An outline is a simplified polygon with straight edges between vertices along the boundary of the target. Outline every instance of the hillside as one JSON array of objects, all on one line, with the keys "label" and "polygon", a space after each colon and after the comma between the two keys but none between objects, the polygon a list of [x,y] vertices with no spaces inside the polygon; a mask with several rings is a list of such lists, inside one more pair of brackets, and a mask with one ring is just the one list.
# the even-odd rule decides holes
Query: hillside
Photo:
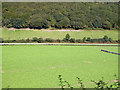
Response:
[{"label": "hillside", "polygon": [[18,3],[8,2],[4,2],[2,6],[3,16],[3,20],[2,24],[4,28],[5,27],[12,28],[10,27],[19,28],[30,28],[39,29],[43,28],[56,29],[60,29],[64,28],[71,29],[99,29],[97,28],[104,29],[119,29],[118,24],[118,3],[86,3],[78,2],[76,3],[72,2],[62,3],[64,2],[58,3],[48,2],[42,3],[35,2],[37,3],[30,2]]}]

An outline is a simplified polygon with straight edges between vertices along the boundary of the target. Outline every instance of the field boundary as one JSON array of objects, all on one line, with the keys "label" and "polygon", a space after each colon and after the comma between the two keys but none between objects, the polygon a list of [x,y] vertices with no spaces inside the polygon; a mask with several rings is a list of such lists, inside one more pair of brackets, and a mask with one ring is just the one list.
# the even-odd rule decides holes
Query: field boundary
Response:
[{"label": "field boundary", "polygon": [[79,43],[0,43],[0,45],[54,45],[58,46],[56,45],[65,46],[119,46],[119,44],[99,44],[95,43],[97,44],[93,44]]},{"label": "field boundary", "polygon": [[[99,29],[81,29],[77,30],[73,29],[37,29],[23,28],[18,29],[14,28],[0,28],[1,29],[14,30],[14,31],[17,30],[22,30],[20,31],[24,30],[29,31],[29,30],[34,31],[77,31],[77,32],[86,30],[87,31],[103,31],[103,30]],[[105,32],[106,31],[115,31],[113,30],[104,29]],[[118,31],[120,30],[115,30],[117,31]]]}]

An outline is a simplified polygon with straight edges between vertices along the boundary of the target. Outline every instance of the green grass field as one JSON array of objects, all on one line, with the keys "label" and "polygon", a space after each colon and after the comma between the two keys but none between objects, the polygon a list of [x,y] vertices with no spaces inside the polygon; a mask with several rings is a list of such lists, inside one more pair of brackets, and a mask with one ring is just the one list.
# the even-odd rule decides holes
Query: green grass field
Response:
[{"label": "green grass field", "polygon": [[72,39],[73,38],[78,39],[82,39],[84,37],[99,38],[103,38],[105,34],[106,36],[107,34],[107,36],[112,38],[114,40],[118,40],[118,31],[114,30],[107,31],[105,30],[93,30],[95,31],[89,30],[82,30],[78,32],[76,31],[48,31],[34,30],[35,31],[31,30],[30,31],[24,30],[16,30],[16,31],[4,29],[2,31],[2,36],[4,40],[17,40],[30,38],[30,39],[34,37],[40,37],[45,39],[46,38],[59,39],[63,39],[67,33],[69,33]]},{"label": "green grass field", "polygon": [[93,84],[91,85],[90,81],[93,80],[99,81],[103,76],[105,81],[111,82],[109,81],[114,79],[113,75],[116,74],[118,75],[118,55],[102,52],[101,49],[110,50],[108,51],[118,52],[118,47],[102,46],[54,46],[26,45],[20,46],[2,46],[2,64],[3,68],[2,79],[2,87],[6,88],[6,87],[10,86],[12,88],[58,88],[59,86],[59,81],[57,77],[60,73],[62,75],[64,80],[66,80],[72,85],[75,87],[78,87],[77,81],[76,77],[80,77],[83,81],[84,82],[86,87],[92,87]]}]

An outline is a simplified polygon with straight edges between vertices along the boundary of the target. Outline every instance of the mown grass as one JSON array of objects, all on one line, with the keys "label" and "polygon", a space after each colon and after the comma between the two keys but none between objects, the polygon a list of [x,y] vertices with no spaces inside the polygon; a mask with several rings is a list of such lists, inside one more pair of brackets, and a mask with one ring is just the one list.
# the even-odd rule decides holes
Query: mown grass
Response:
[{"label": "mown grass", "polygon": [[18,40],[30,38],[30,39],[34,37],[40,37],[45,39],[46,38],[59,39],[63,39],[67,33],[70,34],[71,38],[80,39],[82,39],[84,37],[99,38],[103,38],[104,36],[105,35],[106,35],[114,40],[118,40],[118,31],[116,30],[82,30],[78,32],[76,31],[48,31],[34,30],[35,31],[31,30],[27,31],[28,30],[15,30],[17,31],[4,29],[2,31],[2,36],[4,40]]},{"label": "mown grass", "polygon": [[20,45],[22,46],[2,46],[2,66],[3,64],[2,84],[4,88],[10,86],[10,88],[58,88],[59,86],[58,75],[63,75],[63,78],[69,82],[69,83],[75,87],[79,87],[77,83],[78,83],[76,77],[80,77],[80,79],[82,79],[85,84],[86,87],[94,87],[94,85],[89,81],[93,80],[97,81],[101,79],[101,77],[104,77],[104,80],[110,82],[114,79],[113,75],[118,73],[118,55],[113,54],[109,53],[101,52],[101,49],[110,50],[108,51],[118,52],[118,47],[100,46],[42,46],[34,45],[24,46]]}]

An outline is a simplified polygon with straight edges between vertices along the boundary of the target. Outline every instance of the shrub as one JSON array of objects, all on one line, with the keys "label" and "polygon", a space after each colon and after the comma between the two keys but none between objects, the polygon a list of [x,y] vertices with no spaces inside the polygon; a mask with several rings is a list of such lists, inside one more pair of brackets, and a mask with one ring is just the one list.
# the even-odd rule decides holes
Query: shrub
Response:
[{"label": "shrub", "polygon": [[45,41],[48,42],[53,42],[54,40],[50,38],[46,38]]},{"label": "shrub", "polygon": [[104,42],[108,42],[108,36],[106,35],[103,37],[104,41]]},{"label": "shrub", "polygon": [[93,43],[94,43],[94,40],[92,38],[90,42]]},{"label": "shrub", "polygon": [[4,43],[10,43],[10,40],[4,40]]},{"label": "shrub", "polygon": [[102,28],[106,29],[110,29],[111,27],[111,23],[109,21],[105,21],[102,26]]},{"label": "shrub", "polygon": [[66,39],[67,38],[63,38],[63,40],[61,41],[68,42]]},{"label": "shrub", "polygon": [[89,37],[87,37],[86,41],[91,41],[91,38]]},{"label": "shrub", "polygon": [[82,41],[85,42],[86,42],[86,37],[84,37]]},{"label": "shrub", "polygon": [[104,40],[105,39],[102,38],[98,39],[99,44],[100,42],[104,42]]},{"label": "shrub", "polygon": [[60,43],[62,40],[58,39],[56,41]]},{"label": "shrub", "polygon": [[70,41],[71,43],[75,43],[76,42],[74,38],[71,38]]},{"label": "shrub", "polygon": [[11,40],[11,42],[15,43],[17,41],[15,40]]},{"label": "shrub", "polygon": [[44,42],[43,38],[40,38],[36,41],[39,43],[40,43]]},{"label": "shrub", "polygon": [[109,38],[108,41],[111,42],[112,42],[112,38]]},{"label": "shrub", "polygon": [[35,37],[31,40],[34,42],[38,41],[38,39],[39,38]]},{"label": "shrub", "polygon": [[[91,83],[92,81],[94,85],[95,83],[95,88],[94,86],[93,90],[119,90],[120,86],[120,82],[116,74],[114,75],[115,79],[114,82],[109,84],[109,83],[103,80],[103,76],[102,79],[102,80],[97,81],[91,80]],[[58,76],[59,82],[59,86],[60,86],[62,90],[65,90],[63,89],[67,87],[70,88],[70,90],[74,90],[74,88],[68,81],[64,80],[63,81],[62,75],[60,75]],[[85,84],[83,84],[83,82],[79,77],[75,77],[77,78],[78,85],[80,86],[80,89],[77,90],[85,90],[88,88],[85,88]]]},{"label": "shrub", "polygon": [[26,42],[29,42],[31,40],[28,38],[27,37]]},{"label": "shrub", "polygon": [[22,40],[18,40],[15,42],[22,43],[27,43],[27,41],[23,39]]},{"label": "shrub", "polygon": [[117,43],[120,43],[120,40],[116,40]]},{"label": "shrub", "polygon": [[64,41],[69,41],[70,39],[70,35],[68,34],[67,33],[64,39]]},{"label": "shrub", "polygon": [[81,41],[81,39],[77,39],[76,42],[80,43]]}]

